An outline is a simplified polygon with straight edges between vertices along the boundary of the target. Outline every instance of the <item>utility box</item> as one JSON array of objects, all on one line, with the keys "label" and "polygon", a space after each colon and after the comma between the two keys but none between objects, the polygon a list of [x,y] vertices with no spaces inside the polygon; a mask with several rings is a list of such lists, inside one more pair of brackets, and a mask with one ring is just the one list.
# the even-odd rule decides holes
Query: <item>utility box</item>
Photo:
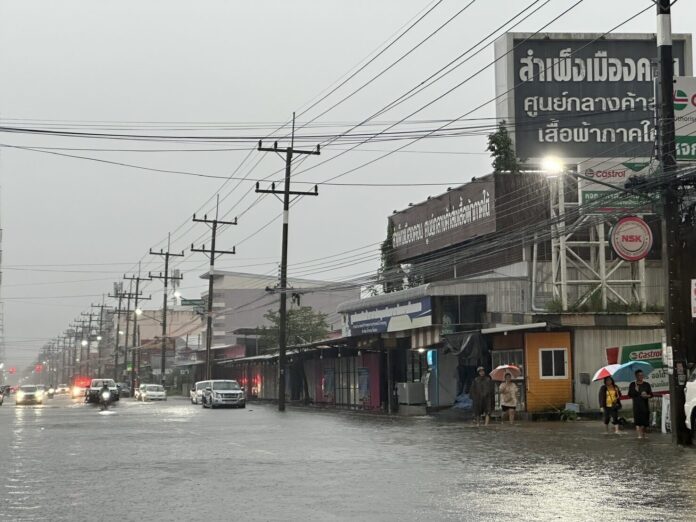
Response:
[{"label": "utility box", "polygon": [[425,391],[423,383],[417,382],[409,382],[405,383],[397,383],[397,392],[399,404],[410,405],[421,405],[425,404]]}]

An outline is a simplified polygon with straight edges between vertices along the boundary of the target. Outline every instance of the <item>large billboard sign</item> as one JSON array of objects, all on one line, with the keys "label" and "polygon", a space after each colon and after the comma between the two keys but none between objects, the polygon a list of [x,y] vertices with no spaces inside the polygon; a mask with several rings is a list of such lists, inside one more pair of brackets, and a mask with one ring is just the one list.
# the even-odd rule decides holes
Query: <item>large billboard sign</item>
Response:
[{"label": "large billboard sign", "polygon": [[649,158],[614,158],[610,159],[594,159],[578,163],[577,171],[580,176],[578,183],[578,189],[580,208],[583,213],[590,214],[623,213],[645,214],[654,212],[653,205],[646,198],[621,191],[629,179],[635,176],[645,177],[654,173],[656,166],[655,162],[651,165]]},{"label": "large billboard sign", "polygon": [[432,304],[430,296],[390,305],[370,307],[362,310],[347,312],[343,314],[344,321],[343,332],[344,336],[354,336],[411,330],[432,325]]},{"label": "large billboard sign", "polygon": [[[652,68],[657,56],[655,34],[587,34],[549,33],[543,34],[509,33],[496,41],[496,73],[497,117],[514,123],[514,140],[518,157],[532,164],[548,156],[562,157],[567,164],[590,158],[631,157],[651,157],[654,144],[654,86]],[[691,35],[673,35],[673,50],[675,61],[675,74],[689,77],[692,73]]]},{"label": "large billboard sign", "polygon": [[495,232],[496,228],[495,207],[495,183],[492,177],[486,179],[476,180],[388,217],[392,235],[392,245],[396,262],[400,262],[466,241],[480,235]]},{"label": "large billboard sign", "polygon": [[675,129],[677,157],[678,160],[696,160],[696,78],[692,77],[675,77],[673,95],[675,115]]},{"label": "large billboard sign", "polygon": [[[606,348],[607,364],[621,364],[633,361],[641,361],[646,362],[652,365],[654,369],[646,379],[650,384],[653,392],[657,395],[661,395],[669,392],[669,377],[667,368],[663,361],[663,350],[661,342]],[[628,389],[628,383],[617,383],[621,387],[623,392],[626,393]]]}]

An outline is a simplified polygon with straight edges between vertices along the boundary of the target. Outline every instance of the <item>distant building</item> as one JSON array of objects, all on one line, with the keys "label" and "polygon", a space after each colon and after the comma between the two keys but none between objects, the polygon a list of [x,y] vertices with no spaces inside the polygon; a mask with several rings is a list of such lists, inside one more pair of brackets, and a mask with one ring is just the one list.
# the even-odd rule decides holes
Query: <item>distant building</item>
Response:
[{"label": "distant building", "polygon": [[[252,347],[255,343],[255,329],[270,325],[264,316],[270,309],[278,310],[279,296],[269,290],[277,285],[278,279],[272,276],[216,270],[214,276],[213,310],[215,314],[213,322],[213,346],[226,346],[243,345]],[[295,291],[288,299],[288,309],[300,306],[308,306],[319,312],[326,314],[330,330],[341,330],[341,317],[336,310],[340,303],[360,297],[360,289],[331,289],[323,290],[324,287],[336,287],[335,283],[316,280],[289,278],[288,285]],[[208,280],[208,273],[204,273],[200,278]],[[206,333],[205,325],[202,334],[204,340]],[[202,296],[207,303],[207,292]]]}]

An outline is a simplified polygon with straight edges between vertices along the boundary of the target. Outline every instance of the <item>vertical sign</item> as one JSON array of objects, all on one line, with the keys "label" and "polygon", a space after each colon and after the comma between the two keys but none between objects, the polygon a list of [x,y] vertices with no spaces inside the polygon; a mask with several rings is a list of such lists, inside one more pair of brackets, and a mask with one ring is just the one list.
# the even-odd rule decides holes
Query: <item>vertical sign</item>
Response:
[{"label": "vertical sign", "polygon": [[692,279],[691,282],[691,312],[692,318],[696,318],[696,279]]},{"label": "vertical sign", "polygon": [[674,77],[674,83],[673,100],[675,115],[675,133],[677,156],[677,160],[696,160],[696,78],[692,77]]}]

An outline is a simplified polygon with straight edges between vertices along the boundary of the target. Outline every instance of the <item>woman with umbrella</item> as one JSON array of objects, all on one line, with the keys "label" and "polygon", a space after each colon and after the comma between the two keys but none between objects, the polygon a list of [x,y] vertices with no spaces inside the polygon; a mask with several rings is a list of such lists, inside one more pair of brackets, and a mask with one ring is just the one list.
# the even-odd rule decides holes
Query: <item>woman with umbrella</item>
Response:
[{"label": "woman with umbrella", "polygon": [[620,434],[619,428],[618,413],[621,408],[621,400],[620,402],[621,393],[619,388],[615,383],[613,377],[609,376],[604,378],[604,383],[599,391],[599,401],[600,407],[603,413],[603,420],[605,425],[606,433],[609,434],[609,422],[610,418],[614,428],[614,433]]}]

